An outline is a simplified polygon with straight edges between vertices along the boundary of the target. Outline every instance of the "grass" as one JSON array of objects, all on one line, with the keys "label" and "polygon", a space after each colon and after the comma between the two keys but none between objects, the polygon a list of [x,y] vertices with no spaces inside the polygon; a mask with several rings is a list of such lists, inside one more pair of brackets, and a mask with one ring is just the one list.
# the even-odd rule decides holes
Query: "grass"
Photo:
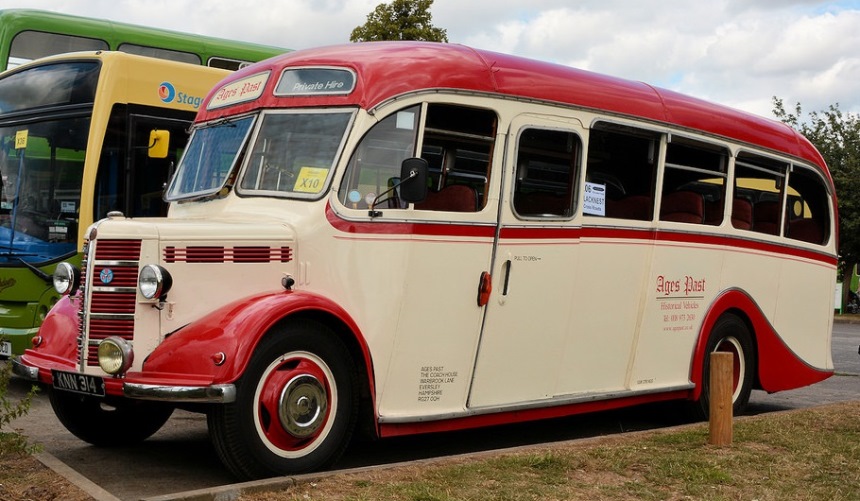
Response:
[{"label": "grass", "polygon": [[756,500],[760,501],[805,500],[860,500],[860,401],[825,407],[735,419],[733,445],[726,447],[709,446],[707,423],[671,429],[614,436],[499,454],[494,457],[445,459],[413,466],[404,466],[323,477],[282,490],[242,494],[240,501],[323,500],[395,500],[418,501],[491,500],[508,501],[531,500]]}]

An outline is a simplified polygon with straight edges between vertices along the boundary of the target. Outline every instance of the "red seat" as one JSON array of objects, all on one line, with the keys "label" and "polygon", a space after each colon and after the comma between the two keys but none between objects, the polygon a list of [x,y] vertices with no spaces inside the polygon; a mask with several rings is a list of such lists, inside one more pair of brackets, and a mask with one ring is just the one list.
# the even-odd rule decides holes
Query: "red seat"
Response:
[{"label": "red seat", "polygon": [[608,199],[606,205],[606,216],[614,218],[642,220],[651,220],[652,201],[650,196],[645,195],[633,195],[617,200]]},{"label": "red seat", "polygon": [[429,191],[424,201],[415,204],[415,208],[419,210],[428,210],[458,212],[477,212],[477,192],[472,188],[465,185],[450,185],[437,192]]},{"label": "red seat", "polygon": [[704,200],[701,194],[690,191],[679,191],[666,194],[663,198],[660,214],[660,220],[667,221],[702,224],[704,221]]},{"label": "red seat", "polygon": [[775,235],[779,234],[780,209],[781,203],[774,201],[768,201],[755,204],[753,212],[753,231]]},{"label": "red seat", "polygon": [[748,230],[752,229],[753,221],[753,207],[750,200],[743,198],[736,198],[733,200],[731,220],[733,227],[740,229]]},{"label": "red seat", "polygon": [[822,244],[825,236],[819,223],[813,219],[805,218],[802,219],[796,219],[791,221],[788,228],[788,235],[790,238],[816,244]]}]

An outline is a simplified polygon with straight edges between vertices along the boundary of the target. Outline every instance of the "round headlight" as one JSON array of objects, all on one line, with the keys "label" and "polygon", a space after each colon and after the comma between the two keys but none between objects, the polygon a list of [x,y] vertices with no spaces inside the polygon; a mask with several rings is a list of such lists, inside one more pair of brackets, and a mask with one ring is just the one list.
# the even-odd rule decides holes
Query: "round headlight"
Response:
[{"label": "round headlight", "polygon": [[131,367],[133,360],[133,351],[130,343],[120,337],[112,336],[103,340],[98,347],[98,362],[102,370],[109,374],[114,375],[124,373]]},{"label": "round headlight", "polygon": [[160,298],[167,294],[172,284],[172,279],[167,270],[157,265],[145,265],[139,273],[138,286],[142,296],[147,299],[153,299]]},{"label": "round headlight", "polygon": [[59,294],[63,295],[67,294],[72,295],[79,284],[79,277],[80,277],[78,269],[66,262],[62,262],[57,265],[53,275],[53,285],[55,289]]}]

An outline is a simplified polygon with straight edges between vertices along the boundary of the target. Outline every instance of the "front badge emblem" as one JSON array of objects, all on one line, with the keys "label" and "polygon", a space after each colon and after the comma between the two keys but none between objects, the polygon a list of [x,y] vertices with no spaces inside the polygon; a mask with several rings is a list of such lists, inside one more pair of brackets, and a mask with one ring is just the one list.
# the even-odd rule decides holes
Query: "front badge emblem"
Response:
[{"label": "front badge emblem", "polygon": [[103,284],[109,284],[113,281],[114,275],[113,270],[106,268],[100,271],[100,279]]}]

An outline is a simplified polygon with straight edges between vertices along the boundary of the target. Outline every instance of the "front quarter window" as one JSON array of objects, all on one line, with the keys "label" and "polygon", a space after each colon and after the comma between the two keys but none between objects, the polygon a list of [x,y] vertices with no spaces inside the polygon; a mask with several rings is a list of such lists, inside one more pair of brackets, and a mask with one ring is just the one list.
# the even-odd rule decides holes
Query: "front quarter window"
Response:
[{"label": "front quarter window", "polygon": [[254,116],[247,116],[237,120],[221,121],[195,130],[192,135],[165,197],[167,201],[185,200],[207,196],[217,193],[223,188],[236,164],[241,157],[240,153],[254,122]]},{"label": "front quarter window", "polygon": [[336,160],[342,148],[354,114],[352,110],[330,110],[315,112],[269,112],[263,114],[259,130],[256,134],[238,188],[242,195],[283,196],[310,199],[318,199],[327,187]]}]

